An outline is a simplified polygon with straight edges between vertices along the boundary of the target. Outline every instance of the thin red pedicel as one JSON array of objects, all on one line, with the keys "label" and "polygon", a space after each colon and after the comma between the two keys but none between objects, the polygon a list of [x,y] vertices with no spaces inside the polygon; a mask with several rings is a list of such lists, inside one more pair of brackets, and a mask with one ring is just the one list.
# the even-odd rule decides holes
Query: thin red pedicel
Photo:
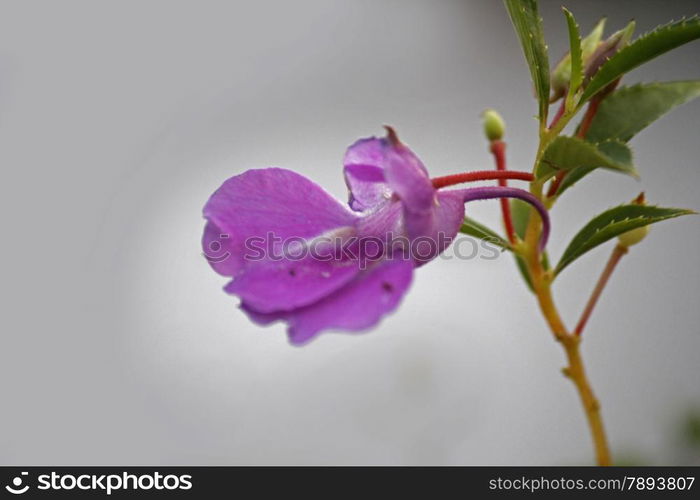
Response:
[{"label": "thin red pedicel", "polygon": [[433,186],[437,189],[468,182],[492,180],[503,180],[507,179],[520,180],[531,182],[534,178],[533,174],[529,172],[525,172],[502,170],[493,171],[492,169],[485,171],[474,171],[433,178],[432,181]]}]

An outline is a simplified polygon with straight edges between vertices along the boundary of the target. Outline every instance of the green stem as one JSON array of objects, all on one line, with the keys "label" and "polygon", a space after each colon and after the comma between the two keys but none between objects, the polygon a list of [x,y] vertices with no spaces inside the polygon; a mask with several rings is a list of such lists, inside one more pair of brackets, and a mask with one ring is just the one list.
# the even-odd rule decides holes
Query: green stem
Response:
[{"label": "green stem", "polygon": [[595,452],[597,464],[601,466],[611,465],[611,459],[599,403],[588,380],[580,352],[580,337],[568,331],[559,313],[552,296],[550,275],[544,271],[540,261],[540,256],[537,250],[537,235],[536,224],[531,223],[528,229],[528,240],[534,237],[534,247],[531,241],[526,241],[528,249],[534,249],[527,260],[528,268],[540,309],[546,321],[556,340],[563,346],[569,364],[562,372],[572,381],[578,392],[588,423]]},{"label": "green stem", "polygon": [[[554,337],[563,346],[569,365],[562,371],[573,383],[579,395],[588,424],[598,465],[605,466],[612,464],[599,403],[588,380],[580,352],[581,338],[567,329],[559,313],[553,298],[551,288],[552,275],[542,265],[542,256],[538,250],[538,243],[541,230],[540,218],[530,217],[526,231],[523,251],[528,271],[541,312]],[[546,147],[563,129],[574,114],[565,113],[550,129],[544,130],[540,137],[540,143],[535,161],[536,168]],[[543,200],[543,186],[541,181],[531,182],[530,190],[538,199]]]}]

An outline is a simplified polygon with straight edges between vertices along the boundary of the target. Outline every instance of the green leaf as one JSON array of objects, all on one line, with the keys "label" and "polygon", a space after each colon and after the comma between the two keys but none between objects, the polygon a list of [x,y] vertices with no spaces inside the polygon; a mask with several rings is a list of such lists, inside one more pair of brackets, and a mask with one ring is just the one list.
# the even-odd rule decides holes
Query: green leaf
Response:
[{"label": "green leaf", "polygon": [[[552,92],[550,99],[550,104],[566,94],[567,92],[566,100],[567,109],[574,109],[574,97],[576,93],[581,91],[580,88],[582,81],[578,79],[579,72],[577,71],[572,86],[572,53],[580,52],[581,57],[576,59],[581,59],[581,78],[583,78],[585,65],[592,55],[597,47],[602,37],[605,24],[605,19],[600,20],[589,34],[581,40],[578,26],[575,22],[571,23],[574,19],[570,12],[563,8],[566,16],[569,28],[570,46],[574,45],[557,64],[553,70],[550,79],[550,88]],[[580,49],[576,49],[577,45]],[[569,93],[568,91],[574,89]]]},{"label": "green leaf", "polygon": [[487,240],[506,250],[512,250],[510,243],[494,231],[484,225],[469,217],[465,217],[461,227],[460,232],[477,238]]},{"label": "green leaf", "polygon": [[531,205],[528,203],[518,199],[510,199],[511,209],[511,215],[515,232],[518,237],[522,240],[524,240],[526,231],[529,221]]},{"label": "green leaf", "polygon": [[549,72],[549,65],[542,25],[542,20],[539,15],[536,0],[504,0],[507,9],[520,41],[531,74],[539,104],[539,120],[543,127],[546,123],[548,109],[550,77]]},{"label": "green leaf", "polygon": [[632,164],[632,157],[631,152],[625,144],[618,141],[610,141],[599,144],[594,144],[575,137],[559,136],[551,142],[543,154],[540,162],[534,175],[539,179],[545,179],[559,170],[571,170],[579,168],[587,169],[586,174],[595,168],[602,167],[620,171],[633,176],[638,176],[636,170]]},{"label": "green leaf", "polygon": [[[511,211],[511,215],[515,232],[518,237],[523,241],[528,224],[530,215],[531,207],[528,203],[518,199],[510,199]],[[520,272],[523,279],[531,291],[534,291],[531,279],[524,259],[518,255],[514,255],[517,267]]]},{"label": "green leaf", "polygon": [[626,73],[646,62],[664,53],[700,37],[700,18],[694,17],[689,19],[675,22],[662,26],[640,37],[630,44],[623,48],[604,63],[592,78],[585,89],[580,101],[581,105],[612,82]]},{"label": "green leaf", "polygon": [[586,134],[586,139],[593,142],[615,139],[625,142],[629,141],[633,136],[657,119],[675,107],[700,96],[700,80],[643,84],[620,88],[602,100],[597,112]]},{"label": "green leaf", "polygon": [[534,287],[532,283],[526,263],[522,256],[516,255],[515,258],[516,265],[525,283],[530,291],[534,292]]},{"label": "green leaf", "polygon": [[580,87],[583,81],[583,65],[581,40],[579,28],[572,13],[564,7],[562,7],[567,23],[569,34],[571,66],[571,73],[568,94],[566,98],[567,108],[571,108],[573,104],[573,99]]},{"label": "green leaf", "polygon": [[555,275],[559,273],[571,263],[595,247],[625,232],[654,223],[683,215],[696,213],[690,210],[671,208],[665,208],[635,204],[626,204],[607,210],[594,218],[580,230],[568,245],[555,269]]},{"label": "green leaf", "polygon": [[[618,141],[606,141],[597,145],[598,149],[604,153],[608,158],[612,159],[615,163],[623,165],[628,165],[632,170],[629,175],[637,176],[633,166],[632,153],[628,146]],[[557,191],[558,196],[572,186],[583,177],[594,171],[597,167],[584,166],[572,169],[566,174]]]}]

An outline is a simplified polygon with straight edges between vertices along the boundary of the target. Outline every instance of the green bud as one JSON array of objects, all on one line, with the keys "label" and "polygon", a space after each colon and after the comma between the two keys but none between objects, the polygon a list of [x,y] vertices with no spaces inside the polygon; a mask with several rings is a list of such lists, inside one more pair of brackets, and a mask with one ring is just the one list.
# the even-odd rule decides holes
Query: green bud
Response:
[{"label": "green bud", "polygon": [[505,123],[503,119],[497,111],[490,109],[483,112],[482,116],[484,132],[489,141],[501,140],[505,133]]},{"label": "green bud", "polygon": [[568,51],[551,73],[550,84],[552,95],[549,102],[554,102],[566,94],[571,78],[571,56]]},{"label": "green bud", "polygon": [[597,47],[603,35],[606,19],[602,18],[588,35],[581,40],[582,58],[585,64]]},{"label": "green bud", "polygon": [[[566,94],[570,83],[571,75],[571,56],[568,51],[551,72],[550,86],[553,92],[550,101],[554,102]],[[582,60],[585,67],[596,49],[602,37],[606,21],[604,17],[596,25],[590,33],[584,38],[581,41]]]},{"label": "green bud", "polygon": [[626,27],[614,33],[604,41],[598,43],[595,50],[584,64],[584,81],[588,82],[605,62],[623,48],[628,45],[634,32],[636,24],[635,21],[631,21]]},{"label": "green bud", "polygon": [[[618,236],[619,245],[625,247],[630,247],[642,241],[650,231],[650,225],[646,225],[629,231]],[[644,193],[642,192],[636,199],[632,201],[633,204],[646,205]]]},{"label": "green bud", "polygon": [[650,231],[650,225],[646,225],[632,230],[622,234],[618,236],[618,240],[620,245],[625,247],[629,247],[634,245],[642,241]]}]

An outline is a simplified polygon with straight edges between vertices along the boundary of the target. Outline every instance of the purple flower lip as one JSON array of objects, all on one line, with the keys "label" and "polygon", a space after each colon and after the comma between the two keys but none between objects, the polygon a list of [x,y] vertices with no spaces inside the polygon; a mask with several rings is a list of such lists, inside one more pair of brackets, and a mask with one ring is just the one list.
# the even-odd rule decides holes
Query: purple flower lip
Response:
[{"label": "purple flower lip", "polygon": [[[414,270],[432,260],[449,247],[464,221],[464,204],[469,201],[499,198],[517,198],[532,204],[542,217],[543,227],[540,247],[544,248],[549,231],[547,211],[535,197],[526,191],[508,187],[485,187],[454,189],[436,189],[422,161],[398,137],[392,127],[387,127],[387,137],[360,139],[347,150],[344,160],[344,173],[349,192],[349,207],[338,201],[317,185],[295,172],[279,168],[250,170],[230,178],[211,196],[203,210],[206,221],[202,243],[208,261],[215,271],[232,279],[224,288],[226,292],[240,298],[241,308],[257,324],[286,321],[291,344],[304,344],[326,329],[356,332],[368,329],[397,307],[410,286]],[[251,241],[268,251],[261,258],[250,259]],[[315,252],[298,253],[312,247]]]}]

